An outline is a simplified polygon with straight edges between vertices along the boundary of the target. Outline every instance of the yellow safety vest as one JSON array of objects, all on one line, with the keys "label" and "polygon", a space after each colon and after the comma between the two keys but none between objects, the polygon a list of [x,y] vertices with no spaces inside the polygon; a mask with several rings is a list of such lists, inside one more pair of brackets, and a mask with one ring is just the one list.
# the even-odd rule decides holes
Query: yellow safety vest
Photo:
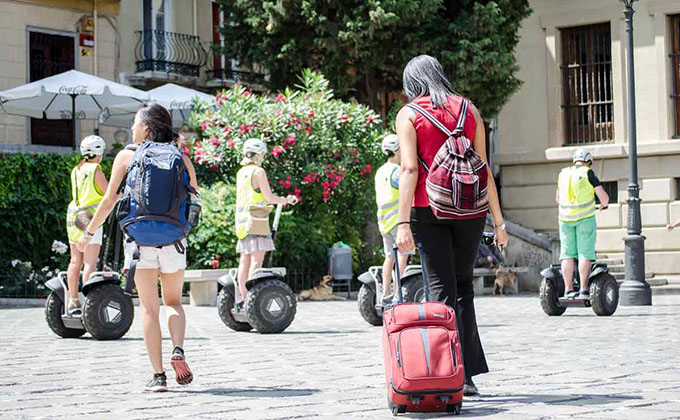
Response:
[{"label": "yellow safety vest", "polygon": [[266,201],[263,194],[255,190],[252,185],[252,175],[259,166],[253,165],[246,165],[239,170],[237,174],[236,221],[236,234],[239,239],[243,239],[249,235],[270,235],[271,231],[269,227],[269,214],[273,208]]},{"label": "yellow safety vest", "polygon": [[596,206],[594,188],[588,180],[588,172],[590,168],[586,166],[571,166],[562,170],[558,179],[559,203],[559,220],[566,222],[573,222],[592,217],[596,214]]},{"label": "yellow safety vest", "polygon": [[103,197],[103,192],[99,190],[96,184],[95,177],[96,171],[101,168],[99,164],[94,162],[87,162],[79,166],[74,167],[71,173],[71,186],[72,200],[69,204],[66,217],[67,231],[70,242],[76,242],[82,237],[83,233],[75,225],[75,218],[77,213],[84,210],[94,213],[99,203]]},{"label": "yellow safety vest", "polygon": [[391,183],[391,178],[394,170],[398,170],[399,165],[387,161],[384,165],[379,168],[375,176],[376,199],[378,210],[377,214],[379,230],[383,234],[389,233],[398,223],[399,192],[398,188],[394,188]]}]

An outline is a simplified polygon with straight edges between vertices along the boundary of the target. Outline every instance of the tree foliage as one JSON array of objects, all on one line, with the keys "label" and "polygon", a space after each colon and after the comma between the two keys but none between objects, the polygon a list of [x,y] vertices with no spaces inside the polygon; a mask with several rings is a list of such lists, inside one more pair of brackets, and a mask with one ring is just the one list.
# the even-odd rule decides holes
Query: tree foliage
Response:
[{"label": "tree foliage", "polygon": [[236,57],[244,65],[265,68],[271,89],[281,89],[292,84],[302,69],[311,68],[321,71],[329,80],[336,93],[344,97],[353,96],[377,110],[380,91],[401,91],[401,73],[407,61],[418,54],[430,54],[440,59],[458,92],[472,99],[484,115],[494,116],[522,83],[515,77],[517,67],[513,50],[518,41],[517,32],[523,19],[531,13],[528,0],[224,0],[220,0],[227,22],[222,30],[226,45],[219,51],[230,57]]},{"label": "tree foliage", "polygon": [[217,94],[218,108],[195,109],[190,123],[199,129],[200,140],[186,150],[197,165],[205,211],[202,224],[189,237],[190,257],[194,266],[232,267],[237,265],[236,244],[234,225],[235,179],[242,157],[242,145],[248,138],[259,138],[267,144],[268,153],[263,165],[274,192],[282,196],[294,193],[301,201],[295,207],[287,208],[276,239],[277,249],[274,255],[275,262],[294,268],[318,269],[326,266],[326,249],[338,240],[349,244],[356,252],[356,269],[372,263],[372,251],[363,240],[362,232],[367,223],[375,220],[373,176],[375,166],[381,161],[379,144],[384,133],[378,115],[367,106],[335,100],[326,80],[317,72],[304,70],[298,89],[286,89],[275,96],[257,95],[239,86]]}]

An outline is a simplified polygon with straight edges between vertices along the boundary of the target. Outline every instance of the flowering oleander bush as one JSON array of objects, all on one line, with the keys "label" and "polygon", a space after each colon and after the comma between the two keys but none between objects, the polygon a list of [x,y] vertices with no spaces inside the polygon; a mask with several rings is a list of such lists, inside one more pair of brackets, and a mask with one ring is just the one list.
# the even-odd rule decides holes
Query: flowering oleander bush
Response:
[{"label": "flowering oleander bush", "polygon": [[[233,215],[233,197],[227,199],[214,190],[224,191],[227,185],[234,185],[242,156],[242,145],[248,138],[259,138],[266,143],[269,152],[263,165],[274,192],[280,195],[294,194],[301,200],[281,221],[280,235],[277,239],[276,262],[307,268],[324,266],[327,247],[340,240],[350,244],[357,252],[362,246],[362,232],[368,221],[375,219],[373,178],[374,168],[382,162],[379,145],[384,134],[377,114],[365,106],[336,100],[322,75],[306,70],[301,77],[301,85],[270,96],[254,95],[242,86],[219,93],[217,99],[219,105],[216,109],[200,108],[192,114],[191,123],[199,130],[200,138],[185,149],[196,164],[200,179],[205,185],[221,180],[203,200],[211,201],[217,197],[224,202],[218,211],[210,210],[210,216],[190,239],[194,253],[194,265],[223,267],[235,265]],[[216,235],[229,236],[231,240],[208,240]],[[211,229],[218,231],[208,235],[205,231]],[[235,193],[233,188],[228,192],[232,197]]]}]

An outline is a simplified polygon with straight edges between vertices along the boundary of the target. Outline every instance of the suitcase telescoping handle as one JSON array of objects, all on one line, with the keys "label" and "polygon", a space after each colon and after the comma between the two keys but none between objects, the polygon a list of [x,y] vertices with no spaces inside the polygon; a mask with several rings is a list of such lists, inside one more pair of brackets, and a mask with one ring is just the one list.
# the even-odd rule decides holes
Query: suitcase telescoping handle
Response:
[{"label": "suitcase telescoping handle", "polygon": [[[421,262],[422,272],[422,277],[425,296],[425,302],[429,301],[430,295],[428,279],[426,268],[424,262],[424,254],[422,244],[418,243],[417,245],[419,252]],[[396,280],[398,292],[399,303],[403,303],[403,296],[399,264],[399,260],[398,249],[395,245],[393,249],[394,254],[396,273]]]}]

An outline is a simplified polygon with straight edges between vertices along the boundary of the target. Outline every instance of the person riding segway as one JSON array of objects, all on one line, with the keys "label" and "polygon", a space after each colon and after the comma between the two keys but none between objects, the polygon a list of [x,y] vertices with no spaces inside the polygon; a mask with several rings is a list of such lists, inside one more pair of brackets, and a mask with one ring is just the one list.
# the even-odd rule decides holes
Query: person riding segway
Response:
[{"label": "person riding segway", "polygon": [[[219,282],[223,287],[218,296],[218,311],[223,322],[230,328],[237,331],[247,331],[254,328],[261,333],[277,333],[286,329],[294,319],[296,305],[293,293],[287,284],[283,282],[286,268],[271,268],[272,252],[275,248],[274,240],[283,204],[297,204],[296,196],[278,197],[271,192],[265,170],[261,167],[266,151],[266,145],[260,139],[249,139],[244,144],[242,166],[237,175],[236,226],[236,234],[238,238],[237,252],[241,254],[238,270],[233,269],[226,275],[220,278]],[[271,208],[270,204],[278,204],[272,231],[269,226],[269,215]],[[267,252],[265,268],[261,269]]]},{"label": "person riding segway", "polygon": [[82,279],[83,285],[87,282],[95,268],[102,241],[102,228],[97,230],[86,248],[82,253],[75,245],[85,232],[76,226],[76,217],[83,212],[94,213],[108,186],[106,178],[100,165],[106,146],[105,142],[101,137],[94,135],[86,136],[81,142],[79,148],[83,159],[71,170],[71,190],[72,200],[69,204],[66,217],[67,232],[70,246],[70,260],[68,269],[66,273],[69,294],[66,309],[67,313],[81,314],[81,304],[78,294],[78,289],[79,278],[82,270]]},{"label": "person riding segway", "polygon": [[[125,294],[120,286],[121,280],[118,270],[121,242],[121,233],[112,217],[109,217],[109,229],[104,241],[104,247],[100,249],[98,269],[87,276],[82,273],[82,288],[78,288],[78,277],[76,277],[76,284],[72,286],[67,280],[67,272],[61,272],[55,277],[46,282],[45,286],[51,290],[46,302],[45,315],[48,325],[53,332],[63,338],[77,338],[88,332],[95,338],[99,340],[111,340],[118,339],[125,335],[133,322],[134,310],[131,297]],[[79,295],[79,289],[84,304],[76,310],[69,311],[65,304],[67,296]],[[106,260],[112,240],[114,245],[114,259],[112,268],[107,267]],[[88,217],[92,218],[92,213],[87,212]]]},{"label": "person riding segway", "polygon": [[[597,210],[595,196],[600,199],[600,212],[608,208],[609,198],[591,167],[593,160],[591,153],[583,149],[577,149],[573,156],[573,165],[562,170],[559,175],[556,199],[559,205],[559,228],[561,248],[560,265],[545,269],[542,273],[544,277],[540,291],[541,306],[548,315],[562,315],[568,306],[592,307],[597,315],[612,315],[618,304],[618,285],[605,264],[592,264],[596,259],[595,245],[597,232],[596,219]],[[578,267],[577,271],[574,262],[578,258]]]}]

